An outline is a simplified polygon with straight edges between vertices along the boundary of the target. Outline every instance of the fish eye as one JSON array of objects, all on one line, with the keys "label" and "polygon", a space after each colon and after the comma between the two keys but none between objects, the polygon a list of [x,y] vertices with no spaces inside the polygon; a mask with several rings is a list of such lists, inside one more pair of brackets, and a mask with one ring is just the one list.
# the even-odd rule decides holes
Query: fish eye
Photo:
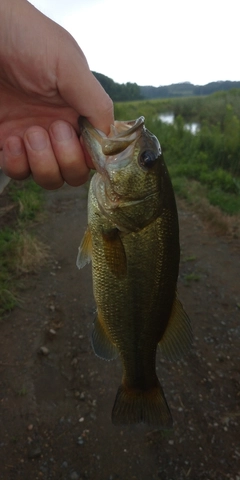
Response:
[{"label": "fish eye", "polygon": [[158,157],[154,151],[150,150],[145,150],[147,151],[142,152],[139,157],[139,165],[145,169],[151,169],[155,164]]}]

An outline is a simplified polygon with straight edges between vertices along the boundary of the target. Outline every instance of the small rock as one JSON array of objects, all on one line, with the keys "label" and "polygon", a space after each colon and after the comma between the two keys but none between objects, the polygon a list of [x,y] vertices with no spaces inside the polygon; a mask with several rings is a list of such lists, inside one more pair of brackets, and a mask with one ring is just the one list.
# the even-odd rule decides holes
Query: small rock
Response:
[{"label": "small rock", "polygon": [[77,472],[73,472],[70,476],[70,480],[79,480],[79,474],[78,476]]},{"label": "small rock", "polygon": [[35,445],[34,447],[33,445],[31,449],[29,449],[28,454],[28,458],[31,459],[37,458],[41,456],[41,449],[39,445]]},{"label": "small rock", "polygon": [[49,349],[47,347],[43,346],[40,348],[40,353],[45,356],[47,356],[49,353]]},{"label": "small rock", "polygon": [[50,337],[52,337],[52,338],[56,336],[56,331],[54,329],[50,329],[49,332]]},{"label": "small rock", "polygon": [[84,441],[82,437],[80,437],[82,436],[78,437],[77,444],[79,445],[83,445],[84,443]]},{"label": "small rock", "polygon": [[61,466],[63,468],[67,468],[68,467],[68,463],[65,461],[64,461]]}]

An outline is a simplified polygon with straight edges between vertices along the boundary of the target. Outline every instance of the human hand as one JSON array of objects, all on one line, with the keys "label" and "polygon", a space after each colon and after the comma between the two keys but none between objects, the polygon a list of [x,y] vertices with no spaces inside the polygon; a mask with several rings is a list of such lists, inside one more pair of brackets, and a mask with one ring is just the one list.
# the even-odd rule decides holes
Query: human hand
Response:
[{"label": "human hand", "polygon": [[0,166],[9,177],[21,180],[27,178],[31,173],[36,183],[47,189],[59,188],[65,180],[68,184],[75,186],[82,184],[87,180],[89,171],[93,166],[90,159],[84,151],[78,137],[79,131],[77,119],[80,114],[87,117],[91,124],[107,134],[111,123],[113,123],[113,106],[111,100],[91,72],[83,53],[69,33],[37,10],[25,0],[1,0],[0,7]]}]

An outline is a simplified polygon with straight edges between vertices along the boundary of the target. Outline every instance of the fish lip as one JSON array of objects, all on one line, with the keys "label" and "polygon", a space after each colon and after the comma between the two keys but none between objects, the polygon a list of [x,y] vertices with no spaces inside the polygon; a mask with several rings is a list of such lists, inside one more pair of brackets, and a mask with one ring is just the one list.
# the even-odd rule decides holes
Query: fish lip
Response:
[{"label": "fish lip", "polygon": [[104,133],[97,129],[93,127],[86,117],[80,116],[79,115],[78,122],[80,132],[80,136],[83,140],[84,147],[90,156],[92,160],[93,164],[95,168],[100,174],[104,174],[105,170],[105,157],[102,152],[102,139],[108,137]]},{"label": "fish lip", "polygon": [[84,133],[87,132],[98,141],[99,144],[101,144],[101,139],[104,138],[108,138],[102,131],[95,128],[92,125],[87,119],[87,118],[83,116],[79,116],[78,121],[79,128],[80,132],[80,136],[83,136],[84,138]]},{"label": "fish lip", "polygon": [[[122,132],[121,132],[114,137],[117,138],[121,138],[127,136],[129,136],[136,131],[142,126],[143,126],[145,122],[145,117],[143,116],[141,116],[135,120],[131,120],[126,122],[116,122],[115,121],[116,125],[121,123],[123,125],[132,125],[129,129]],[[120,126],[121,128],[121,125]]]}]

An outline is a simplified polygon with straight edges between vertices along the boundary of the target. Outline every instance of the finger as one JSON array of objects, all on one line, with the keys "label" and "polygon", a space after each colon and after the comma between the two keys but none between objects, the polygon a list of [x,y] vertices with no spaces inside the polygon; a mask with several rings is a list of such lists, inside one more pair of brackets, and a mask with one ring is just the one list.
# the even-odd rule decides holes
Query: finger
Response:
[{"label": "finger", "polygon": [[1,166],[5,174],[14,179],[18,180],[22,180],[26,178],[30,175],[30,168],[28,162],[27,155],[22,138],[18,136],[9,136],[6,140],[3,146],[3,151],[0,160]]},{"label": "finger", "polygon": [[52,147],[60,169],[62,176],[67,183],[73,186],[77,186],[83,184],[88,179],[89,171],[85,161],[85,156],[82,148],[76,133],[72,126],[67,122],[59,120],[53,123],[50,128],[49,131]]},{"label": "finger", "polygon": [[39,185],[47,189],[55,189],[61,187],[64,182],[56,159],[53,151],[48,133],[43,127],[35,126],[27,129],[24,135],[24,143],[26,150],[29,164],[33,178]]},{"label": "finger", "polygon": [[86,110],[86,114],[85,115],[93,126],[108,135],[110,131],[110,126],[114,124],[113,105],[112,101],[105,91],[101,85],[90,71],[90,75],[88,84],[85,84],[85,96],[91,97],[91,101],[85,106]]}]

